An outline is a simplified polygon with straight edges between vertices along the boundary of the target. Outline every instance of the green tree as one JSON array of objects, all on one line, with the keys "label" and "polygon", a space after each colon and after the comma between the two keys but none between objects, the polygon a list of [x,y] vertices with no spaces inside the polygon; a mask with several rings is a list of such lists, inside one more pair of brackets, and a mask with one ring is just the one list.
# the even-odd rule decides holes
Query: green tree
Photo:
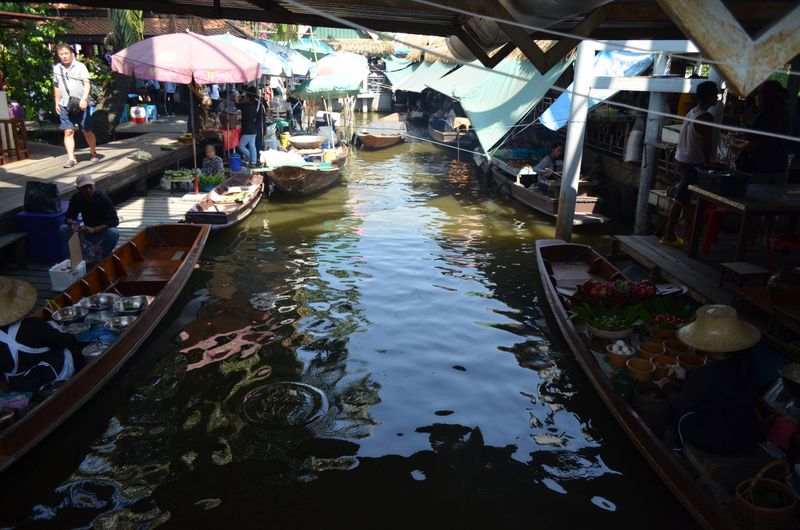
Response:
[{"label": "green tree", "polygon": [[274,40],[285,44],[298,39],[298,25],[282,24],[276,24],[274,36]]},{"label": "green tree", "polygon": [[[44,109],[48,115],[55,116],[53,101],[52,66],[55,62],[55,55],[49,45],[56,41],[56,36],[63,33],[66,27],[63,23],[51,20],[44,21],[23,21],[19,27],[0,27],[0,77],[4,78],[5,86],[10,98],[19,102],[26,110],[27,118],[36,117],[38,109]],[[37,5],[0,2],[0,11],[4,11],[40,15],[46,14],[45,8]]]}]

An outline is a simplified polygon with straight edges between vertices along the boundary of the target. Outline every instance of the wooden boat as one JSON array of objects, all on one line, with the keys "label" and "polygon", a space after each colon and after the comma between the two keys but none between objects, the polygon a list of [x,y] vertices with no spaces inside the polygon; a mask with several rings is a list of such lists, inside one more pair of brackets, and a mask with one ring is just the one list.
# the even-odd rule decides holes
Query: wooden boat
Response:
[{"label": "wooden boat", "polygon": [[[166,224],[144,229],[54,299],[55,306],[64,307],[76,304],[84,297],[103,292],[112,292],[124,296],[146,295],[154,297],[146,307],[103,353],[93,359],[59,387],[56,391],[39,402],[32,401],[32,407],[20,418],[0,432],[0,472],[7,468],[62,423],[109,381],[142,344],[163,318],[178,296],[188,280],[200,256],[209,232],[208,225]],[[36,315],[48,321],[52,313],[49,309],[42,309]]]},{"label": "wooden boat", "polygon": [[[431,117],[428,121],[428,134],[433,141],[438,143],[467,148],[474,146],[477,140],[474,130],[472,129],[470,119],[463,117],[459,117],[455,118],[454,127],[454,131],[445,131],[443,127],[437,128],[434,122],[438,123],[437,119]],[[437,118],[443,123],[443,118]]]},{"label": "wooden boat", "polygon": [[262,174],[255,173],[249,176],[234,176],[225,180],[206,195],[184,215],[187,223],[206,224],[210,225],[212,230],[222,229],[232,226],[247,217],[256,207],[263,196],[264,184],[264,178]]},{"label": "wooden boat", "polygon": [[338,182],[346,165],[349,151],[347,145],[339,145],[337,149],[337,157],[331,163],[309,163],[298,165],[286,165],[273,168],[262,168],[267,174],[278,192],[290,196],[304,197],[318,193],[328,188]]},{"label": "wooden boat", "polygon": [[405,131],[405,122],[401,120],[399,113],[393,113],[364,127],[356,136],[358,141],[363,148],[370,149],[380,149],[389,147],[397,144],[401,142],[403,138],[402,132]]},{"label": "wooden boat", "polygon": [[[524,177],[513,178],[494,163],[493,159],[488,171],[493,185],[497,191],[498,196],[507,196],[514,199],[531,208],[551,217],[557,217],[559,200],[558,196],[560,181],[533,183],[526,187]],[[575,214],[573,218],[573,225],[601,224],[609,221],[609,218],[596,212],[599,201],[598,197],[590,196],[584,192],[577,195],[575,207]]]},{"label": "wooden boat", "polygon": [[594,354],[576,325],[571,319],[565,304],[569,296],[576,291],[577,286],[591,279],[608,281],[624,277],[616,267],[587,245],[571,244],[558,240],[537,240],[536,245],[537,259],[542,285],[548,304],[564,338],[595,389],[621,427],[650,465],[698,523],[705,528],[734,529],[740,527],[725,508],[711,499],[687,470],[687,464],[678,458],[657,436],[634,410],[614,389],[609,374],[599,365],[602,361]]}]

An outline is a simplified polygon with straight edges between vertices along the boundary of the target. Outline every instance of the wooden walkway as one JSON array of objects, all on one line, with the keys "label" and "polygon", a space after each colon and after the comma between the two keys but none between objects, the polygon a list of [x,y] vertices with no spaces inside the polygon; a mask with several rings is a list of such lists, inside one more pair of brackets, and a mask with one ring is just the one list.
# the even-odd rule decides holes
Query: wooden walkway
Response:
[{"label": "wooden walkway", "polygon": [[[140,197],[134,197],[121,203],[116,206],[121,221],[119,226],[120,234],[119,246],[145,227],[161,224],[181,221],[186,211],[195,204],[205,194],[197,194],[179,191],[150,190],[146,196]],[[53,264],[33,263],[28,265],[27,269],[10,268],[0,271],[0,274],[27,281],[37,289],[38,295],[36,309],[40,308],[48,298],[52,298],[55,293],[51,289],[49,269]]]},{"label": "wooden walkway", "polygon": [[685,285],[693,297],[708,304],[732,304],[732,293],[718,286],[720,271],[699,260],[688,257],[685,250],[660,244],[658,239],[654,236],[634,236],[616,235],[614,243],[621,251],[630,256],[642,265],[652,270],[657,270],[660,275],[669,281]]},{"label": "wooden walkway", "polygon": [[[57,183],[60,196],[67,198],[75,191],[74,183],[77,176],[82,173],[91,174],[97,183],[97,188],[109,193],[176,166],[182,161],[191,159],[192,154],[191,145],[176,144],[177,135],[172,134],[149,133],[139,136],[109,143],[96,148],[101,159],[97,164],[90,164],[88,150],[76,152],[79,163],[75,168],[67,169],[62,167],[66,156],[50,157],[38,160],[29,160],[0,167],[0,232],[14,231],[14,215],[23,208],[25,183],[29,181],[52,182]],[[151,153],[152,159],[148,161],[137,160],[136,155],[139,150]],[[171,151],[160,150],[163,145],[174,145],[177,150]]]}]

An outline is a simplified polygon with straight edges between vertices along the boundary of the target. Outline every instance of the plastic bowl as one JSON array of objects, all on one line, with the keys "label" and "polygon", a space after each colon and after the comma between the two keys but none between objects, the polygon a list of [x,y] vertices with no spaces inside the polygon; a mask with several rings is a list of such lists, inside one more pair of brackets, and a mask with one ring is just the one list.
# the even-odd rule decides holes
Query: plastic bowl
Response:
[{"label": "plastic bowl", "polygon": [[649,359],[631,358],[626,361],[626,367],[631,374],[637,381],[641,382],[649,380],[652,376],[655,370],[654,364]]},{"label": "plastic bowl", "polygon": [[324,136],[306,135],[302,135],[300,136],[294,136],[289,138],[289,142],[297,149],[315,149],[320,148],[323,143],[328,139]]}]

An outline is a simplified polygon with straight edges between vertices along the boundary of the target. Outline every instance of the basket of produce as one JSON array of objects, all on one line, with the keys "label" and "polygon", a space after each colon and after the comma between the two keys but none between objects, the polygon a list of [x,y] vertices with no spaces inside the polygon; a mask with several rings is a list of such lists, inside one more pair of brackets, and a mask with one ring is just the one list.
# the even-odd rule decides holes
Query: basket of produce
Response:
[{"label": "basket of produce", "polygon": [[199,175],[199,182],[200,190],[206,192],[210,191],[216,186],[222,183],[224,179],[224,175],[220,174],[213,175]]},{"label": "basket of produce", "polygon": [[583,304],[572,309],[572,317],[582,320],[585,324],[588,331],[595,337],[606,339],[622,339],[632,335],[635,326],[640,319],[642,310],[641,305],[635,304],[624,307],[616,306],[610,309],[600,306],[593,307],[587,304]]},{"label": "basket of produce", "polygon": [[[775,529],[788,527],[793,520],[796,501],[795,492],[783,481],[791,473],[787,463],[781,460],[776,460],[762,468],[756,476],[751,479],[743,481],[736,487],[735,504],[736,511],[744,526],[749,529]],[[764,478],[766,474],[775,467],[780,468],[780,480]]]},{"label": "basket of produce", "polygon": [[164,178],[171,181],[176,182],[188,182],[193,181],[194,177],[194,170],[189,168],[183,169],[165,170],[164,174]]},{"label": "basket of produce", "polygon": [[633,304],[656,296],[656,287],[649,279],[641,282],[634,282],[623,279],[611,281],[590,280],[579,286],[575,297],[579,300],[593,306],[599,305],[608,308]]},{"label": "basket of produce", "polygon": [[660,297],[654,297],[643,301],[643,308],[642,317],[646,325],[648,330],[653,337],[662,340],[668,340],[674,338],[677,329],[693,320],[694,315],[690,305],[681,303],[675,296],[662,296]]}]

